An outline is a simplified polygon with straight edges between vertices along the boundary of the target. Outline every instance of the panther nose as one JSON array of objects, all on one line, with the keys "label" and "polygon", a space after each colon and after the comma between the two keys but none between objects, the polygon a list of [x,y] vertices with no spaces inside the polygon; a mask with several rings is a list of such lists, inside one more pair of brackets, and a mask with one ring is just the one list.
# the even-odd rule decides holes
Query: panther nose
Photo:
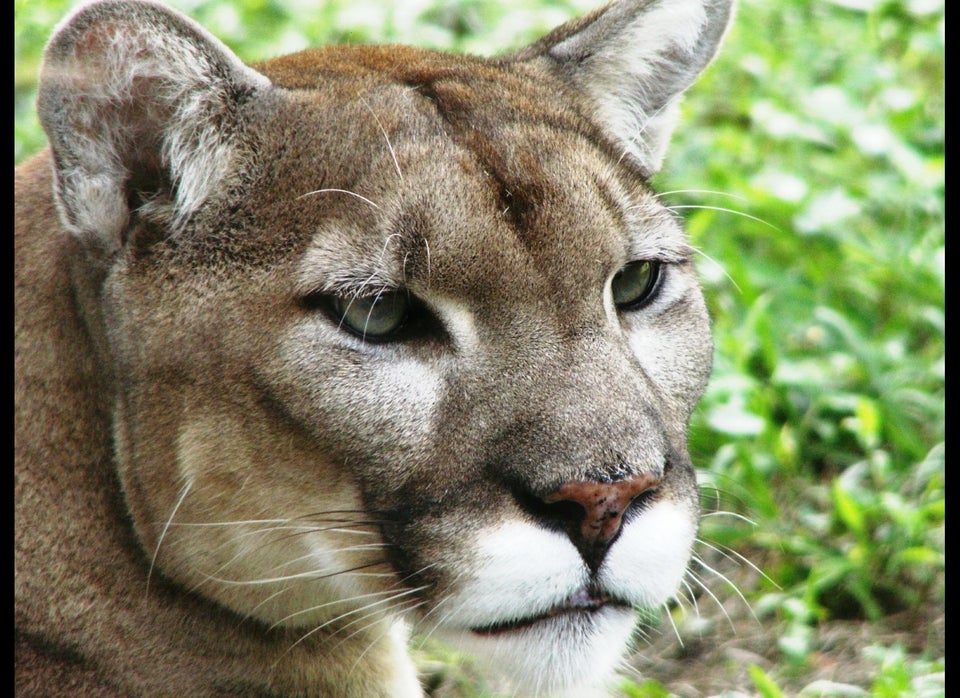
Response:
[{"label": "panther nose", "polygon": [[615,482],[583,481],[567,482],[555,491],[542,497],[543,502],[551,505],[570,502],[580,506],[568,508],[563,518],[567,520],[570,537],[589,563],[598,563],[608,545],[620,530],[623,515],[631,503],[642,494],[658,486],[661,480],[659,476],[651,473],[640,473]]}]

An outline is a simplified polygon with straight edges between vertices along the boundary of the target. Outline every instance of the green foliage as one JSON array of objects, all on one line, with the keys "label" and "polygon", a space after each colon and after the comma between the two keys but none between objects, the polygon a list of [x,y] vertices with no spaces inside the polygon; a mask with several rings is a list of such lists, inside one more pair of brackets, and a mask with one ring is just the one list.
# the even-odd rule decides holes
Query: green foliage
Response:
[{"label": "green foliage", "polygon": [[734,530],[722,516],[705,520],[705,537],[770,550],[774,577],[787,589],[779,598],[803,600],[815,619],[862,617],[870,619],[926,601],[943,570],[944,306],[943,5],[935,2],[794,2],[774,4],[745,0],[725,52],[695,90],[696,105],[675,144],[661,189],[690,189],[696,181],[721,194],[681,193],[683,204],[737,209],[742,217],[711,208],[687,209],[690,232],[708,260],[702,267],[717,332],[716,376],[692,427],[692,450],[708,468],[707,483],[743,502],[756,530]]},{"label": "green foliage", "polygon": [[653,679],[639,684],[632,682],[627,682],[619,689],[625,698],[669,698],[670,693],[663,685]]},{"label": "green foliage", "polygon": [[870,694],[873,698],[933,698],[945,695],[945,665],[943,660],[934,661],[924,660],[910,660],[901,646],[887,647],[873,645],[863,650],[868,658],[877,664],[878,670],[871,687]]},{"label": "green foliage", "polygon": [[768,676],[759,666],[752,665],[748,667],[749,673],[762,698],[783,698],[783,693],[777,685],[775,681]]},{"label": "green foliage", "polygon": [[[901,646],[886,647],[879,645],[872,645],[863,649],[867,659],[877,666],[877,671],[869,690],[850,684],[827,681],[814,681],[799,691],[800,698],[940,698],[945,695],[945,667],[943,661],[911,660]],[[759,667],[751,664],[748,670],[761,698],[782,698],[784,692],[776,681]],[[638,693],[639,696],[655,696],[657,693]]]},{"label": "green foliage", "polygon": [[[707,507],[744,514],[756,524],[745,528],[737,516],[706,516],[702,538],[762,558],[769,577],[751,600],[760,613],[775,613],[784,625],[779,647],[787,667],[807,662],[818,623],[835,618],[877,619],[892,612],[942,600],[944,560],[944,253],[944,3],[940,0],[744,0],[720,58],[691,92],[663,174],[654,183],[683,218],[702,256],[700,268],[716,329],[714,379],[691,425],[691,451],[702,472]],[[393,41],[485,54],[512,49],[595,4],[586,0],[474,0],[391,3],[370,0],[286,3],[278,0],[179,0],[180,6],[250,61],[321,43]],[[16,0],[15,162],[43,145],[31,104],[42,43],[70,1]],[[878,648],[872,696],[935,695],[942,666],[907,658],[902,651]],[[660,683],[627,684],[625,696],[667,696]],[[761,695],[779,695],[775,680],[757,668],[751,675]]]}]

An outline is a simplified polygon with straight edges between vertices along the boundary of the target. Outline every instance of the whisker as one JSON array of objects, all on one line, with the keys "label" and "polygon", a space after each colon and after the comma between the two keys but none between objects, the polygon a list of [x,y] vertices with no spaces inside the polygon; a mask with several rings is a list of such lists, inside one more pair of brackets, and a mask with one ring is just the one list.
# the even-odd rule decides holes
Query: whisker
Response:
[{"label": "whisker", "polygon": [[253,606],[245,615],[245,619],[252,618],[254,613],[261,607],[280,595],[289,591],[291,587],[287,586],[282,588],[271,594]]},{"label": "whisker", "polygon": [[[724,497],[731,499],[736,509],[749,511],[752,507],[748,500],[730,489],[722,488],[717,484],[711,480],[704,480],[697,483],[702,493],[708,490],[714,491],[714,500],[719,511]],[[708,477],[715,476],[726,479],[731,480],[737,489],[742,489],[742,485],[734,480],[730,476],[717,473],[706,473]]]},{"label": "whisker", "polygon": [[318,532],[333,532],[343,534],[361,535],[374,536],[378,535],[376,531],[360,530],[347,529],[338,527],[325,527],[314,529]]},{"label": "whisker", "polygon": [[633,633],[649,645],[651,642],[651,635],[649,631],[650,625],[644,622],[641,622],[635,626]]},{"label": "whisker", "polygon": [[[225,545],[250,537],[268,534],[283,533],[283,535],[274,536],[269,540],[276,542],[306,534],[332,532],[339,530],[333,527],[321,527],[302,525],[282,525],[280,526],[270,526],[242,531],[223,543]],[[386,543],[367,543],[353,547],[358,548],[369,546],[386,546]],[[344,533],[358,533],[360,532],[345,530]],[[240,527],[246,524],[239,524]]]},{"label": "whisker", "polygon": [[765,220],[738,210],[721,207],[705,205],[698,205],[691,204],[687,205],[675,205],[665,207],[669,210],[674,211],[686,209],[702,209],[728,213],[740,216],[762,224],[780,233],[784,232],[783,230]]},{"label": "whisker", "polygon": [[[308,607],[294,612],[287,615],[273,623],[268,629],[272,630],[276,628],[293,618],[317,611],[321,609],[340,604],[351,603],[358,600],[363,599],[387,596],[396,593],[393,589],[383,591],[371,592],[364,594],[357,595],[344,599],[339,599]],[[334,621],[338,619],[352,614],[369,607],[369,605],[361,608],[349,611],[334,619]]]},{"label": "whisker", "polygon": [[663,608],[680,646],[683,647],[684,645],[683,641],[681,637],[678,629],[673,619],[669,608],[666,603],[662,604]]},{"label": "whisker", "polygon": [[431,280],[431,254],[429,244],[425,237],[421,238],[425,248],[426,252],[426,269],[427,285],[429,289]]},{"label": "whisker", "polygon": [[378,127],[384,137],[397,172],[401,182],[403,181],[403,177],[396,154],[388,135],[382,124],[381,120],[367,102],[361,96],[360,101],[367,109],[375,119]]},{"label": "whisker", "polygon": [[667,604],[672,600],[676,605],[682,612],[685,616],[687,614],[687,610],[684,602],[687,600],[683,596],[679,589],[678,591],[671,596],[664,604],[664,608],[668,608]]},{"label": "whisker", "polygon": [[360,570],[384,564],[386,562],[382,560],[367,563],[351,568],[320,574],[316,571],[303,572],[276,577],[247,580],[233,580],[216,577],[212,575],[205,575],[207,580],[230,586],[256,586],[291,581],[299,579],[320,580],[343,574],[355,574]]},{"label": "whisker", "polygon": [[[262,533],[270,533],[280,531],[289,531],[283,535],[277,536],[271,539],[272,543],[278,542],[312,533],[328,533],[340,530],[332,527],[291,527],[276,527],[246,532],[240,535],[244,537]],[[359,550],[389,547],[389,544],[384,542],[375,542],[354,545],[346,547],[338,547],[337,551]],[[357,531],[343,531],[346,533],[360,533]]]},{"label": "whisker", "polygon": [[750,611],[755,620],[759,623],[759,621],[748,601],[738,587],[728,578],[718,571],[709,566],[704,560],[695,554],[692,558],[694,562],[724,581],[730,586]]},{"label": "whisker", "polygon": [[[335,549],[337,554],[359,550],[378,549],[389,547],[388,544],[383,543],[354,546],[349,546]],[[294,565],[305,560],[316,561],[316,554],[313,552],[308,552],[304,554],[291,559],[278,565],[277,569]],[[229,561],[231,562],[240,555],[256,552],[262,549],[270,549],[278,539],[272,539],[259,547],[249,551],[243,551]],[[364,573],[368,576],[393,576],[387,573],[382,574]],[[372,564],[382,564],[379,562],[369,563]],[[222,570],[224,566],[221,566],[218,571]]]},{"label": "whisker", "polygon": [[[387,513],[383,510],[371,509],[326,509],[313,513],[308,513],[296,516],[295,519],[310,518],[316,518],[323,520],[330,515],[355,515],[368,516],[372,514],[382,514]],[[380,522],[387,522],[385,519]]]},{"label": "whisker", "polygon": [[[390,597],[372,603],[360,608],[349,611],[325,622],[317,626],[302,636],[297,640],[286,650],[284,654],[288,653],[299,644],[307,639],[314,634],[343,618],[353,614],[362,612],[372,607],[393,601],[397,599],[426,589],[428,587],[424,586],[405,591]],[[381,594],[386,592],[380,592]]]},{"label": "whisker", "polygon": [[335,188],[325,188],[305,193],[297,197],[297,200],[301,199],[307,196],[324,193],[340,193],[352,196],[362,201],[379,210],[381,207],[369,199],[357,193],[347,190]]},{"label": "whisker", "polygon": [[615,664],[615,669],[618,674],[622,675],[636,683],[642,683],[646,678],[640,670],[630,664],[627,657],[623,657]]},{"label": "whisker", "polygon": [[673,190],[655,193],[655,198],[659,198],[677,194],[697,193],[704,194],[709,194],[728,197],[745,202],[749,202],[748,198],[743,196],[722,191],[703,189],[683,189],[679,190]]},{"label": "whisker", "polygon": [[759,524],[750,518],[736,512],[721,510],[722,511],[709,512],[702,514],[700,518],[705,518],[721,516],[727,516],[741,521],[755,527],[759,525]]},{"label": "whisker", "polygon": [[182,504],[193,485],[193,480],[187,480],[173,509],[158,538],[150,564],[147,577],[145,591],[145,596],[149,596],[149,589],[152,577],[152,573],[155,566],[161,545],[179,508]]},{"label": "whisker", "polygon": [[742,290],[732,276],[727,272],[725,267],[716,260],[701,249],[693,245],[689,245],[691,249],[709,262],[722,272],[722,273],[731,283],[738,293],[742,294]]},{"label": "whisker", "polygon": [[[446,595],[441,599],[426,613],[419,619],[421,624],[425,622],[433,614],[440,610],[442,606],[449,603],[453,597]],[[436,628],[440,626],[456,609],[451,609],[448,613],[444,614],[442,618],[435,623],[427,635],[432,634]],[[451,581],[451,587],[457,584],[463,577],[467,575],[467,571],[459,571]]]},{"label": "whisker", "polygon": [[[444,624],[453,612],[454,608],[437,617],[435,621],[431,623],[429,628],[426,632],[420,631],[416,633],[418,638],[418,649],[422,649],[433,633]],[[449,596],[445,596],[426,613],[420,620],[418,625],[422,625],[425,619],[439,609],[445,602],[449,600]]]},{"label": "whisker", "polygon": [[685,579],[681,579],[681,584],[686,588],[689,599],[691,604],[694,609],[697,618],[700,619],[701,617],[698,604],[695,593]]},{"label": "whisker", "polygon": [[[208,581],[226,581],[217,576],[241,557],[272,547],[279,541],[294,535],[300,535],[306,531],[299,531],[298,533],[285,536],[274,537],[251,549],[241,550],[224,562],[213,573],[199,572],[205,578],[193,586],[191,590],[195,590]],[[278,526],[243,532],[233,538],[223,541],[212,552],[216,552],[227,546],[232,546],[239,540],[256,535],[289,529],[295,529],[299,527]],[[281,563],[280,568],[294,564],[303,560],[314,558],[311,552]],[[338,550],[349,550],[362,547],[367,548],[367,546],[350,546]],[[379,546],[386,547],[386,544],[367,544],[373,547]]]},{"label": "whisker", "polygon": [[736,634],[736,628],[732,620],[723,605],[717,597],[701,579],[688,568],[687,575],[695,581],[711,598],[716,604],[723,614],[731,628],[734,634]]},{"label": "whisker", "polygon": [[743,562],[769,582],[774,585],[777,589],[782,591],[781,587],[761,569],[747,558],[735,550],[723,544],[714,544],[698,537],[697,542],[713,550],[724,557],[735,562],[734,558]]},{"label": "whisker", "polygon": [[248,520],[222,521],[216,522],[184,522],[167,524],[174,527],[192,527],[196,528],[217,527],[234,526],[260,524],[287,524],[291,519],[250,519]]},{"label": "whisker", "polygon": [[[168,527],[203,528],[209,528],[251,525],[285,525],[304,520],[313,521],[317,523],[329,523],[339,525],[344,524],[354,526],[378,526],[388,522],[384,520],[370,519],[351,520],[346,518],[326,516],[326,514],[341,514],[354,513],[367,516],[369,512],[360,511],[354,512],[348,510],[328,511],[324,514],[305,514],[290,518],[270,519],[245,519],[222,521],[192,522],[168,522]],[[371,535],[376,535],[373,531],[343,529],[343,532]],[[331,527],[326,528],[317,528],[318,531],[337,530]]]},{"label": "whisker", "polygon": [[443,606],[450,601],[450,596],[446,595],[424,614],[419,620],[418,625],[424,625],[428,617],[435,614],[435,619],[431,621],[429,628],[426,632],[420,631],[417,634],[420,639],[420,647],[422,648],[432,634],[445,624],[448,618],[454,613],[455,609],[451,608],[445,612],[440,612]]},{"label": "whisker", "polygon": [[[433,633],[446,623],[447,619],[455,612],[456,608],[450,608],[448,611],[439,613],[444,606],[449,604],[452,598],[448,593],[437,602],[418,620],[417,626],[423,626],[431,615],[438,614],[435,619],[430,623],[429,628],[426,632],[420,631],[417,632],[419,640],[419,648],[422,649],[425,644]],[[457,579],[465,575],[461,573],[457,575]]]},{"label": "whisker", "polygon": [[[353,673],[364,657],[369,650],[386,635],[390,632],[390,627],[388,627],[371,641],[363,651],[358,656],[351,668],[349,673]],[[399,612],[408,612],[424,602],[418,601],[407,600],[401,603],[396,610]],[[343,639],[344,643],[356,635],[367,630],[380,622],[380,619],[376,619],[361,628],[359,628]]]},{"label": "whisker", "polygon": [[[360,626],[339,640],[339,643],[347,642],[352,638],[377,624],[383,620],[383,616],[381,616],[377,613],[370,613],[355,619],[339,627],[331,636],[337,635],[348,628],[358,623],[362,623],[368,619],[373,618],[373,621]],[[424,605],[424,601],[415,599],[406,599],[390,610],[391,614],[405,613],[420,605]]]}]

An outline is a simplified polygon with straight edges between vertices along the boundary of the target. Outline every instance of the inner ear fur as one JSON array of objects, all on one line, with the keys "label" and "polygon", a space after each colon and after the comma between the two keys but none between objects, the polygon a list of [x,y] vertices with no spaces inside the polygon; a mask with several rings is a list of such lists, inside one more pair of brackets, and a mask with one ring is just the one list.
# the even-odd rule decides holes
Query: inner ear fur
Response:
[{"label": "inner ear fur", "polygon": [[158,3],[122,0],[84,4],[59,25],[45,52],[38,93],[38,114],[52,146],[56,202],[66,228],[80,239],[108,253],[118,249],[133,210],[148,212],[153,220],[161,219],[174,235],[236,165],[238,135],[243,126],[240,106],[251,92],[269,86],[268,80],[242,63],[228,48],[190,19]]},{"label": "inner ear fur", "polygon": [[682,95],[714,57],[731,22],[736,0],[621,0],[562,26],[512,57],[516,61],[528,61],[552,71],[592,104],[597,122],[642,172],[648,176],[659,170],[678,116],[678,107]]}]

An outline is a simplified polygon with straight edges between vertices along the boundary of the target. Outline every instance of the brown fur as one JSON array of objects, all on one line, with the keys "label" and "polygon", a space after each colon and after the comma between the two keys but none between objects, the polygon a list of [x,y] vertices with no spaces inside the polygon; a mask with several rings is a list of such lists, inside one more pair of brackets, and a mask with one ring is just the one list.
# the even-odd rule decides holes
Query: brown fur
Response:
[{"label": "brown fur", "polygon": [[[633,60],[640,68],[688,59],[680,78],[624,98],[632,113],[652,119],[644,147],[620,140],[593,93],[582,86],[607,80],[606,57],[584,57],[582,34],[604,50],[631,35],[634,19],[659,10],[640,1],[593,14],[513,57],[489,60],[397,47],[325,47],[246,68],[201,28],[157,4],[107,1],[81,11],[59,29],[47,51],[38,107],[52,145],[16,171],[16,690],[18,695],[357,696],[417,695],[412,668],[392,623],[401,616],[430,630],[459,599],[467,579],[482,579],[486,559],[477,549],[499,523],[519,524],[536,536],[581,530],[542,503],[565,482],[607,483],[640,472],[659,485],[623,517],[627,528],[656,507],[695,530],[698,494],[686,449],[686,423],[709,374],[711,348],[707,318],[682,233],[646,185],[670,128],[653,124],[712,56],[730,14],[728,3],[706,3],[704,36],[682,60],[673,46]],[[380,344],[352,336],[331,317],[330,297],[361,297],[372,289],[409,292],[419,303],[402,336]],[[609,301],[610,277],[637,257],[637,245],[666,269],[663,294],[645,310],[616,310]],[[524,693],[561,691],[586,681],[586,660],[561,678],[516,677]],[[651,588],[610,580],[618,604],[640,603]],[[565,640],[543,631],[529,652],[563,656]],[[590,593],[601,594],[603,550],[591,564]],[[561,56],[576,52],[580,69]]]}]

